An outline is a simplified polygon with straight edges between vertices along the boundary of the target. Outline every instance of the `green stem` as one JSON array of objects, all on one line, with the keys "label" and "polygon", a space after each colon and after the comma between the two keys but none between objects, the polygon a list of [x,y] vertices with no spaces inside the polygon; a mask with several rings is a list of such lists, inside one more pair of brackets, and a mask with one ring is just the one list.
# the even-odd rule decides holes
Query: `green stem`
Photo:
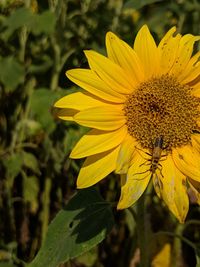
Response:
[{"label": "green stem", "polygon": [[[20,31],[19,38],[20,47],[19,54],[19,59],[23,64],[25,61],[25,56],[26,46],[28,38],[28,30],[26,26],[23,26]],[[26,0],[25,3],[25,7],[28,8],[30,7],[31,3],[31,1],[30,0]]]},{"label": "green stem", "polygon": [[196,251],[197,249],[196,245],[192,242],[186,238],[182,236],[181,231],[182,233],[182,228],[181,230],[178,226],[178,231],[177,229],[176,233],[169,232],[165,231],[160,231],[154,234],[154,236],[159,235],[166,235],[171,236],[182,241],[191,247]]},{"label": "green stem", "polygon": [[40,215],[41,220],[42,224],[42,243],[43,243],[45,238],[49,222],[49,217],[50,199],[51,181],[51,179],[47,177],[46,176],[45,182],[45,186],[42,198],[43,208],[43,209]]},{"label": "green stem", "polygon": [[27,27],[25,26],[23,26],[20,32],[19,40],[20,44],[19,57],[19,59],[23,64],[25,60],[26,42],[27,44],[28,34]]},{"label": "green stem", "polygon": [[[179,238],[175,238],[174,241],[174,254],[173,258],[174,262],[172,262],[172,266],[176,266],[177,262],[180,262],[182,257],[181,252],[182,252],[181,247],[181,239]],[[184,227],[183,224],[178,224],[175,231],[175,236],[182,236],[182,232]]]},{"label": "green stem", "polygon": [[21,110],[21,117],[17,124],[16,125],[15,130],[14,128],[12,140],[9,149],[14,152],[15,148],[21,144],[19,143],[22,143],[24,139],[25,131],[25,125],[21,125],[21,121],[24,120],[28,119],[30,108],[30,97],[33,91],[36,82],[34,78],[31,78],[27,83],[25,87],[27,98],[27,100],[25,108],[22,112]]},{"label": "green stem", "polygon": [[143,194],[139,200],[138,199],[137,210],[137,224],[138,240],[140,251],[140,267],[147,267],[151,264],[149,264],[150,260],[149,249],[150,233],[150,229],[149,214],[147,213],[146,204],[146,194]]}]

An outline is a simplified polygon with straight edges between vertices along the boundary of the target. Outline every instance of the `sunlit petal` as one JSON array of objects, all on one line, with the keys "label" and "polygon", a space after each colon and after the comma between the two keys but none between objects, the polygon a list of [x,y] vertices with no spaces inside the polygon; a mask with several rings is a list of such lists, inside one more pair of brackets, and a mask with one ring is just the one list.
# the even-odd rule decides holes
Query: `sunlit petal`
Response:
[{"label": "sunlit petal", "polygon": [[174,35],[176,31],[176,27],[172,27],[166,34],[162,39],[158,46],[158,49],[160,54],[161,60],[160,58],[161,73],[164,74],[169,72],[173,65],[176,58],[177,51],[179,46],[179,42],[181,38],[181,36],[180,34]]},{"label": "sunlit petal", "polygon": [[108,106],[96,107],[81,111],[74,116],[74,120],[78,123],[84,126],[90,127],[101,130],[110,131],[115,130],[125,125],[126,121],[122,111],[122,106],[120,105],[115,106],[113,105],[106,105]]},{"label": "sunlit petal", "polygon": [[200,153],[200,134],[193,134],[191,140],[192,138],[192,145],[194,148],[195,149]]},{"label": "sunlit petal", "polygon": [[119,151],[119,147],[115,148],[115,149],[98,154],[88,157],[85,161],[79,173],[79,174],[77,182],[77,187],[80,188],[85,188],[93,185],[104,178],[116,168],[116,162]]},{"label": "sunlit petal", "polygon": [[181,82],[184,83],[190,83],[196,79],[200,74],[200,61],[199,63],[200,56],[200,52],[198,52],[190,59],[186,67],[183,72],[179,75],[179,80],[183,81]]},{"label": "sunlit petal", "polygon": [[121,188],[121,194],[119,202],[117,208],[119,209],[123,209],[129,207],[135,203],[138,200],[145,190],[149,182],[151,175],[150,170],[149,172],[150,165],[149,167],[149,162],[145,159],[135,150],[134,154],[133,163],[128,172],[126,179],[126,183]]},{"label": "sunlit petal", "polygon": [[189,177],[194,180],[200,182],[200,155],[192,146],[188,145],[182,147],[173,149],[172,154],[173,160],[178,169],[186,176]]},{"label": "sunlit petal", "polygon": [[160,66],[160,60],[157,46],[146,24],[140,30],[137,35],[135,39],[134,45],[134,49],[142,63],[144,68],[145,76],[147,78],[154,76],[159,73],[160,69],[159,64]]},{"label": "sunlit petal", "polygon": [[194,97],[199,97],[200,99],[200,82],[196,84],[197,85],[192,86],[192,93],[191,91],[192,95],[196,96]]},{"label": "sunlit petal", "polygon": [[192,55],[194,43],[200,39],[200,37],[191,35],[192,34],[185,34],[180,40],[178,50],[176,55],[176,59],[169,73],[177,76],[177,78],[181,78],[180,73],[182,73],[185,69]]},{"label": "sunlit petal", "polygon": [[133,155],[134,150],[135,150],[138,143],[137,143],[135,139],[128,134],[124,140],[121,145],[119,153],[117,160],[117,164],[115,172],[120,174],[127,173],[132,161]]},{"label": "sunlit petal", "polygon": [[[63,97],[57,101],[54,105],[55,107],[60,108],[67,108],[71,109],[82,110],[92,107],[104,105],[107,103],[102,100],[98,99],[93,96],[93,97],[87,93],[77,92]],[[81,102],[80,100],[81,98]]]},{"label": "sunlit petal", "polygon": [[119,92],[123,94],[130,94],[133,90],[135,84],[130,82],[132,81],[128,79],[127,74],[120,66],[114,63],[110,60],[104,56],[94,51],[88,50],[89,51],[84,51],[91,69],[113,90],[117,90],[117,92]]},{"label": "sunlit petal", "polygon": [[112,87],[112,88],[103,81],[96,73],[91,70],[83,69],[73,69],[66,72],[67,77],[72,81],[82,88],[94,95],[99,97],[105,100],[110,101],[116,103],[122,103],[126,100],[126,96],[122,94],[121,95],[120,88],[116,87]]},{"label": "sunlit petal", "polygon": [[137,55],[133,49],[126,43],[119,39],[116,35],[111,32],[108,32],[106,36],[106,44],[108,56],[111,60],[123,68],[131,76],[127,77],[133,80],[133,84],[136,84],[144,80],[144,72],[142,68],[141,63]]},{"label": "sunlit petal", "polygon": [[80,158],[100,153],[112,149],[122,143],[124,139],[127,134],[127,130],[126,126],[123,127],[115,131],[107,132],[99,130],[94,129],[92,130],[88,133],[83,136],[75,146],[70,155],[71,158]]},{"label": "sunlit petal", "polygon": [[157,170],[153,178],[156,191],[158,194],[158,196],[162,198],[167,205],[168,207],[181,223],[183,223],[187,214],[189,206],[189,203],[186,188],[186,179],[185,175],[182,174],[175,165],[172,159],[171,155],[168,155],[166,159],[160,162],[160,165]]}]

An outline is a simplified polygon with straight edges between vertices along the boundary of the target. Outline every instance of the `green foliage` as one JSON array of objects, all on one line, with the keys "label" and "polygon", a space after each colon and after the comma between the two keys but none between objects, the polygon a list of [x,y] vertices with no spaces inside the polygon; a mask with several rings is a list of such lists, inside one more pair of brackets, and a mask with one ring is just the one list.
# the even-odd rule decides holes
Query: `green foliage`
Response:
[{"label": "green foliage", "polygon": [[126,2],[124,6],[124,8],[128,8],[139,9],[145,6],[147,6],[154,3],[163,1],[164,2],[163,0],[130,0]]},{"label": "green foliage", "polygon": [[25,151],[23,151],[21,156],[22,156],[23,161],[23,165],[31,170],[37,174],[40,175],[39,164],[39,163],[36,157],[31,153],[29,153]]},{"label": "green foliage", "polygon": [[38,203],[37,199],[39,192],[39,187],[38,180],[36,176],[30,176],[28,177],[24,176],[23,185],[23,197],[25,202],[30,203],[30,208],[33,213],[35,213],[37,211],[38,207]]},{"label": "green foliage", "polygon": [[113,226],[114,222],[112,212],[110,207],[94,189],[86,189],[78,192],[69,202],[64,209],[62,209],[51,223],[48,230],[44,244],[34,260],[29,266],[32,267],[43,267],[41,266],[55,267],[64,262],[80,255],[89,250],[104,239]]},{"label": "green foliage", "polygon": [[8,184],[11,189],[13,184],[14,178],[20,173],[23,163],[23,161],[22,154],[19,152],[10,155],[4,159],[3,163],[6,169],[7,175],[7,184]]},{"label": "green foliage", "polygon": [[41,14],[36,14],[32,13],[30,9],[22,7],[20,8],[19,8],[8,17],[4,20],[3,25],[6,29],[3,34],[3,38],[6,40],[11,37],[12,34],[18,29],[25,26],[26,27],[34,34],[37,35],[42,33],[49,34],[53,33],[55,25],[55,14],[50,11],[49,10],[45,11]]},{"label": "green foliage", "polygon": [[16,265],[14,265],[11,263],[3,262],[5,263],[1,262],[3,263],[0,263],[0,267],[16,267]]},{"label": "green foliage", "polygon": [[7,93],[8,92],[15,90],[19,84],[23,82],[24,78],[24,68],[13,56],[10,56],[6,57],[0,58],[0,70],[1,68],[0,76],[0,81],[5,85],[5,89]]},{"label": "green foliage", "polygon": [[26,8],[22,7],[14,11],[9,17],[5,18],[3,25],[5,28],[6,26],[6,31],[4,31],[3,36],[5,39],[6,41],[13,33],[13,32],[23,26],[27,25],[27,26],[31,25],[32,21],[32,16],[33,16],[30,10]]},{"label": "green foliage", "polygon": [[37,35],[42,33],[49,34],[53,33],[55,26],[55,16],[52,12],[47,10],[41,14],[36,14],[32,22],[31,29],[33,33],[33,34]]},{"label": "green foliage", "polygon": [[30,99],[30,112],[36,120],[37,121],[39,122],[45,131],[50,132],[54,130],[56,126],[54,122],[54,119],[50,111],[56,99],[58,99],[59,94],[58,93],[54,91],[50,91],[46,88],[40,88],[36,90],[35,90],[31,96]]}]

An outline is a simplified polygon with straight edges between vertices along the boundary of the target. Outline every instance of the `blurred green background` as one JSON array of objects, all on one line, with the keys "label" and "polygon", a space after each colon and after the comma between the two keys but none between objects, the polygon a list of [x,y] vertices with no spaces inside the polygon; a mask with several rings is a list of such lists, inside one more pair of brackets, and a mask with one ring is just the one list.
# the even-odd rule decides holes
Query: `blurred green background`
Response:
[{"label": "blurred green background", "polygon": [[[157,42],[171,26],[175,25],[181,33],[191,33],[196,35],[200,34],[200,1],[194,0],[92,0],[0,0],[0,152],[0,267],[24,266],[26,262],[31,262],[44,240],[48,225],[62,206],[68,201],[75,191],[76,178],[81,165],[82,161],[69,159],[69,154],[76,141],[88,130],[83,127],[79,127],[75,123],[59,121],[53,109],[53,103],[61,97],[78,89],[65,76],[65,70],[77,67],[88,68],[87,62],[83,53],[83,49],[92,49],[105,54],[105,33],[111,30],[131,45],[138,30],[146,22]],[[84,255],[61,266],[98,267],[132,267],[137,266],[138,256],[135,224],[128,210],[123,212],[118,212],[114,210],[116,222],[114,229],[103,243]],[[181,227],[156,196],[152,193],[151,203],[149,203],[152,233],[165,230],[186,237],[195,244],[199,245],[200,239],[200,232],[199,225],[194,223],[200,218],[200,209],[191,198],[191,208],[187,220],[191,222]],[[194,249],[172,236],[156,236],[152,246],[152,266],[196,266],[196,258]],[[117,201],[120,193],[119,182],[119,177],[112,174],[108,178],[99,183],[98,188],[105,199],[109,201]],[[156,258],[160,252],[160,263],[156,263]],[[162,250],[167,243],[169,249]]]}]

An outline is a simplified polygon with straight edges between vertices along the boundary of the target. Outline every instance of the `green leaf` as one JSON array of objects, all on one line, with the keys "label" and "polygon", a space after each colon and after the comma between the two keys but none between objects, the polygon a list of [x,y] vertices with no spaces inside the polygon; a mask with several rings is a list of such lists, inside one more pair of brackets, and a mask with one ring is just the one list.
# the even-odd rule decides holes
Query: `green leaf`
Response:
[{"label": "green leaf", "polygon": [[47,34],[51,34],[54,30],[55,29],[56,19],[54,13],[48,10],[40,14],[33,14],[29,9],[22,7],[23,8],[19,8],[13,12],[10,16],[3,21],[3,24],[6,29],[3,33],[2,36],[6,42],[11,35],[12,35],[14,31],[22,27],[23,26],[25,26],[36,35],[43,33]]},{"label": "green leaf", "polygon": [[31,153],[30,153],[23,151],[22,153],[23,161],[23,165],[31,170],[35,173],[38,174],[40,174],[40,172],[37,158]]},{"label": "green leaf", "polygon": [[21,127],[24,127],[25,134],[25,138],[29,138],[39,134],[42,133],[43,130],[41,124],[37,121],[29,119],[23,119],[25,120],[21,120]]},{"label": "green leaf", "polygon": [[8,28],[5,30],[7,31],[3,32],[3,36],[5,39],[6,40],[10,37],[15,30],[25,25],[28,26],[32,23],[33,18],[34,14],[32,13],[31,13],[30,9],[28,9],[23,7],[18,9],[14,11],[13,12],[4,22],[4,26]]},{"label": "green leaf", "polygon": [[11,188],[15,177],[20,173],[23,163],[22,154],[20,153],[14,153],[5,158],[3,162],[4,166],[6,167],[7,177],[8,186]]},{"label": "green leaf", "polygon": [[53,117],[50,112],[56,99],[58,98],[57,93],[58,92],[49,91],[51,90],[45,88],[42,88],[35,90],[31,96],[30,101],[30,107],[32,115],[33,115],[38,122],[40,122],[43,128],[44,129],[49,132],[53,131],[55,127],[55,125]]},{"label": "green leaf", "polygon": [[15,90],[18,85],[24,80],[24,68],[14,57],[10,56],[9,57],[1,58],[0,61],[0,70],[1,68],[0,75],[0,81],[5,85],[5,89],[7,92]]},{"label": "green leaf", "polygon": [[41,14],[36,14],[34,18],[34,20],[32,24],[31,31],[32,29],[33,34],[37,35],[43,33],[50,34],[54,31],[55,27],[56,19],[54,13],[51,13],[53,12],[47,10]]},{"label": "green leaf", "polygon": [[93,188],[78,191],[78,193],[71,199],[66,207],[59,212],[48,228],[46,239],[38,254],[29,267],[41,267],[46,266],[51,267],[55,267],[62,263],[67,261],[84,253],[102,241],[113,226],[114,222],[111,207],[103,200],[98,192]]},{"label": "green leaf", "polygon": [[149,5],[157,2],[161,2],[164,0],[130,0],[126,2],[123,7],[126,8],[140,9],[141,8],[147,5]]},{"label": "green leaf", "polygon": [[8,262],[0,262],[0,267],[18,267],[12,263]]},{"label": "green leaf", "polygon": [[24,177],[23,182],[23,197],[26,202],[30,202],[31,208],[31,210],[34,214],[37,210],[38,206],[38,199],[39,187],[38,180],[36,176],[31,176],[29,177]]}]

